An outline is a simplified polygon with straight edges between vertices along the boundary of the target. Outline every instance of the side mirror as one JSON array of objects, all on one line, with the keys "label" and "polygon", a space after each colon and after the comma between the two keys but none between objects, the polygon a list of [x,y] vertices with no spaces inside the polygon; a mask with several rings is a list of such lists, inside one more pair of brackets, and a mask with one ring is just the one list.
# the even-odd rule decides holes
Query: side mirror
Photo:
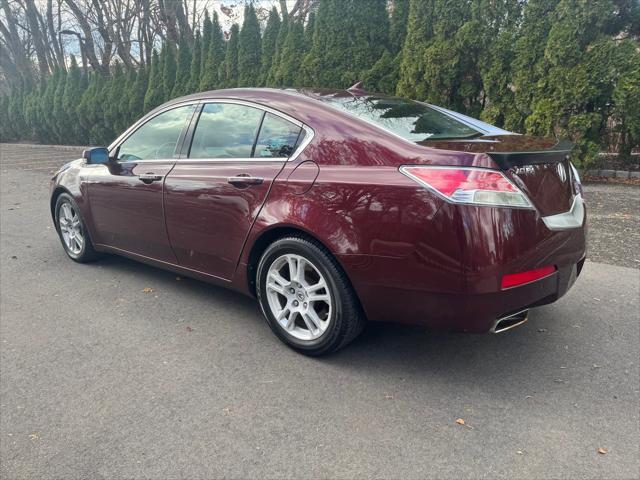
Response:
[{"label": "side mirror", "polygon": [[109,162],[109,153],[107,148],[101,147],[97,147],[83,151],[83,158],[86,160],[87,164],[105,164]]}]

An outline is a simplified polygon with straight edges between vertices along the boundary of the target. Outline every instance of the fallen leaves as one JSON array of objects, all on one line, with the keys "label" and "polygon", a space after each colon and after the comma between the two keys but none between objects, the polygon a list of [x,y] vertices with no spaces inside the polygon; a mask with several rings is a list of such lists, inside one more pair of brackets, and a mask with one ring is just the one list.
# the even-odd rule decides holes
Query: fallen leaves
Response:
[{"label": "fallen leaves", "polygon": [[465,420],[463,418],[459,418],[455,420],[456,424],[463,426],[470,429],[474,429],[473,428],[472,426],[467,424]]},{"label": "fallen leaves", "polygon": [[185,328],[187,332],[192,332],[193,330],[193,328],[189,326],[186,326]]},{"label": "fallen leaves", "polygon": [[597,449],[598,454],[604,455],[608,453],[608,451],[604,448],[601,447]]}]

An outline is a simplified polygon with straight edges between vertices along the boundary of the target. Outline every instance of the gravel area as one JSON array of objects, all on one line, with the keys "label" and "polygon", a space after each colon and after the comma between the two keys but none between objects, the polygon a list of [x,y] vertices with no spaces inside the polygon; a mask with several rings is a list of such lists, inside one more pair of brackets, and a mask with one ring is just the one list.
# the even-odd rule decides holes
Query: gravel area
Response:
[{"label": "gravel area", "polygon": [[588,216],[588,258],[592,261],[636,268],[640,268],[640,187],[631,185],[598,184],[593,183],[584,185]]}]

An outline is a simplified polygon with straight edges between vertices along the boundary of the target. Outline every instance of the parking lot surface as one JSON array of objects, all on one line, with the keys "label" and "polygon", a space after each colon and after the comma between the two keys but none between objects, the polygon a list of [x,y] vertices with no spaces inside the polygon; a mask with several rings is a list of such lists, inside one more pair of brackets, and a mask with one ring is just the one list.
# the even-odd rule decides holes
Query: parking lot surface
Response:
[{"label": "parking lot surface", "polygon": [[77,149],[0,145],[0,478],[364,478],[637,478],[640,474],[640,367],[640,277],[638,251],[638,188],[587,185],[590,218],[591,258],[573,289],[555,304],[533,310],[527,325],[499,335],[444,334],[393,325],[372,324],[357,341],[331,357],[309,359],[288,349],[272,335],[253,299],[111,255],[94,264],[78,265],[67,258],[58,242],[48,208],[48,182],[52,169],[79,154]]}]

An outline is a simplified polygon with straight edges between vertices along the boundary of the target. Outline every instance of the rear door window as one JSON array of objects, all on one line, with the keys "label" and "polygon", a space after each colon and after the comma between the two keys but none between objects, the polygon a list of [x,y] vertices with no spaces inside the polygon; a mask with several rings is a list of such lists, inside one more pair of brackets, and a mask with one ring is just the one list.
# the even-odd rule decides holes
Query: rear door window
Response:
[{"label": "rear door window", "polygon": [[259,109],[243,105],[224,103],[209,103],[204,105],[195,130],[188,158],[200,159],[217,158],[250,158],[264,112]]},{"label": "rear door window", "polygon": [[302,128],[276,115],[266,112],[256,144],[253,156],[259,158],[288,158],[294,153]]}]

